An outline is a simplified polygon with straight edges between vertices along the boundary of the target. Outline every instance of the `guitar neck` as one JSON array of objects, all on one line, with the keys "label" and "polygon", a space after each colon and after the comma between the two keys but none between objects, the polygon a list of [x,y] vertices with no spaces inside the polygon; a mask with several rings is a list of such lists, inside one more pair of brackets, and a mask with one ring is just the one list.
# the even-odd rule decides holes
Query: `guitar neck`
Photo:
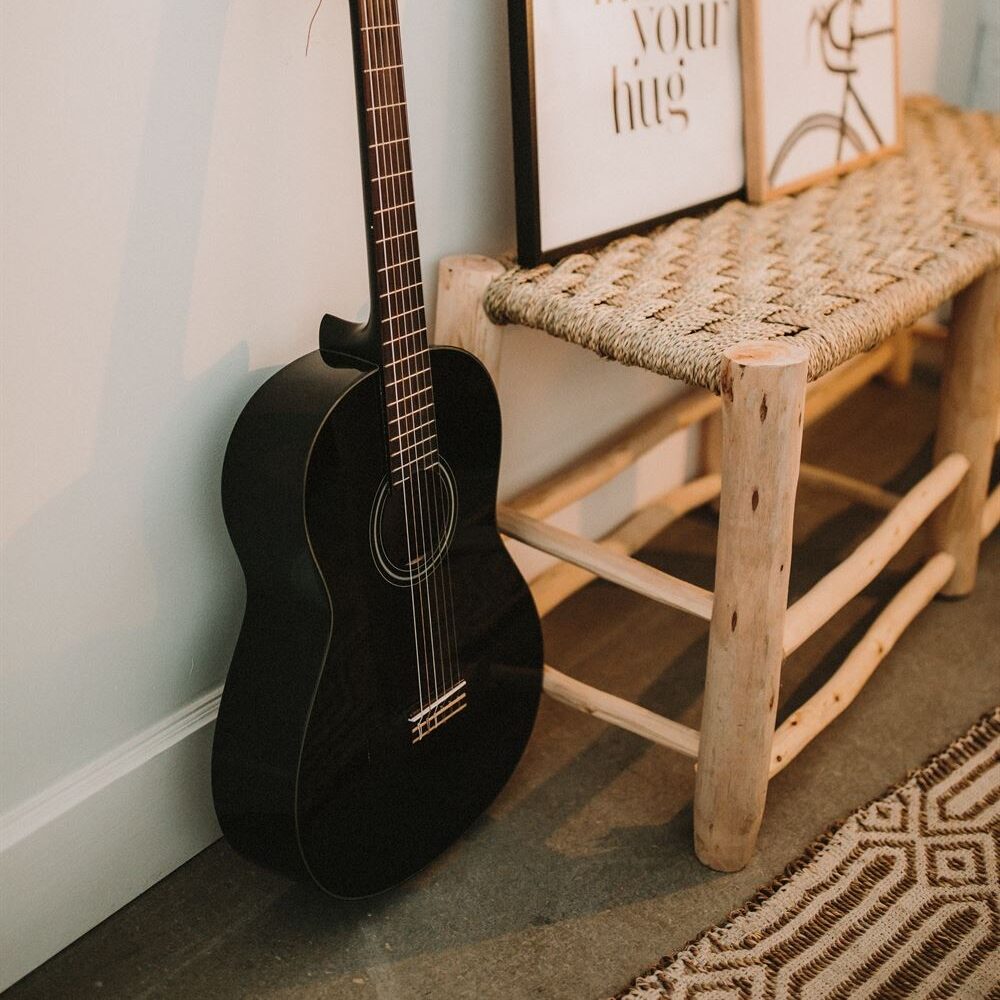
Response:
[{"label": "guitar neck", "polygon": [[416,471],[437,463],[437,441],[419,249],[397,0],[351,0],[359,108],[359,123],[372,275],[372,312],[380,337],[389,460],[393,485],[400,485]]}]

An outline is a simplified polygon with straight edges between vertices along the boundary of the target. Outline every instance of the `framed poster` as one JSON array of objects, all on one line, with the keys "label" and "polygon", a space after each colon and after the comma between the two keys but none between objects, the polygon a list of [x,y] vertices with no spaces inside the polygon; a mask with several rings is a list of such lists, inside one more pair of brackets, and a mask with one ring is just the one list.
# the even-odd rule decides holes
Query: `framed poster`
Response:
[{"label": "framed poster", "polygon": [[699,0],[690,3],[652,0],[508,0],[510,32],[519,262],[528,267],[718,201],[742,190],[745,167],[741,118],[739,43],[737,0]]},{"label": "framed poster", "polygon": [[825,178],[849,171],[902,148],[902,109],[898,72],[898,0],[741,0],[741,44],[743,56],[748,199],[759,202],[797,191]]}]

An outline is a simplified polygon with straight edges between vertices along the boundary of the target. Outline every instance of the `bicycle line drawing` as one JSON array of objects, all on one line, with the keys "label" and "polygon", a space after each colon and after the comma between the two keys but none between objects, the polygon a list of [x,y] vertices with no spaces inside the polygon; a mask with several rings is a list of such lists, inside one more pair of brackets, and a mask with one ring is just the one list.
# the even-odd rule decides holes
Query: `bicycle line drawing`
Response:
[{"label": "bicycle line drawing", "polygon": [[[819,132],[835,132],[837,136],[835,164],[844,163],[845,146],[851,147],[857,157],[885,145],[885,141],[855,83],[860,67],[857,60],[858,46],[895,33],[895,24],[864,30],[857,29],[857,18],[866,0],[833,0],[813,8],[808,24],[809,33],[817,31],[823,65],[828,72],[842,78],[843,86],[840,112],[825,111],[809,114],[794,126],[779,148],[768,173],[768,182],[771,187],[777,187],[777,179],[788,157],[805,138]],[[857,127],[848,119],[853,110],[861,120],[861,127]],[[837,14],[845,15],[838,27]]]}]

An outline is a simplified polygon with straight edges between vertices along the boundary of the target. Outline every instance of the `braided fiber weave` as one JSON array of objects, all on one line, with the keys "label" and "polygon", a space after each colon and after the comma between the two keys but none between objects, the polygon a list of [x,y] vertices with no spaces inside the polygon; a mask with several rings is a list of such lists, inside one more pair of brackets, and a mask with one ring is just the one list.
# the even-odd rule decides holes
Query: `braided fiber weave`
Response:
[{"label": "braided fiber weave", "polygon": [[809,350],[809,378],[815,379],[909,324],[1000,263],[1000,116],[958,110],[927,98],[908,102],[905,118],[906,151],[792,197],[755,207],[736,200],[701,218],[685,218],[641,236],[627,236],[591,253],[570,255],[557,264],[507,271],[488,286],[483,305],[493,322],[527,325],[593,350],[600,355],[717,391],[723,352],[738,344],[792,335]]}]

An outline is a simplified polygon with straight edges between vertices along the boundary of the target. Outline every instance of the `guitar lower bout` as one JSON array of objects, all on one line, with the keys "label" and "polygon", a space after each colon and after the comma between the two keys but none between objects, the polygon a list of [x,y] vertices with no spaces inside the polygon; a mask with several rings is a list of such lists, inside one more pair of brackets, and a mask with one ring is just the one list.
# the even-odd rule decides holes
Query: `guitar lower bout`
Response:
[{"label": "guitar lower bout", "polygon": [[[531,595],[497,534],[495,511],[500,444],[499,410],[492,384],[478,360],[454,348],[431,348],[430,354],[435,390],[439,461],[395,486],[384,446],[379,383],[373,372],[332,368],[316,352],[278,373],[249,404],[231,440],[223,485],[227,521],[247,576],[248,605],[216,728],[214,784],[220,822],[233,845],[256,860],[314,882],[335,896],[360,897],[396,885],[437,856],[484,810],[512,773],[531,732],[541,688],[542,650],[540,627]],[[261,426],[275,421],[281,395],[294,416],[276,435],[284,442],[285,460],[259,453]],[[302,401],[312,401],[313,430],[307,434]]]}]

